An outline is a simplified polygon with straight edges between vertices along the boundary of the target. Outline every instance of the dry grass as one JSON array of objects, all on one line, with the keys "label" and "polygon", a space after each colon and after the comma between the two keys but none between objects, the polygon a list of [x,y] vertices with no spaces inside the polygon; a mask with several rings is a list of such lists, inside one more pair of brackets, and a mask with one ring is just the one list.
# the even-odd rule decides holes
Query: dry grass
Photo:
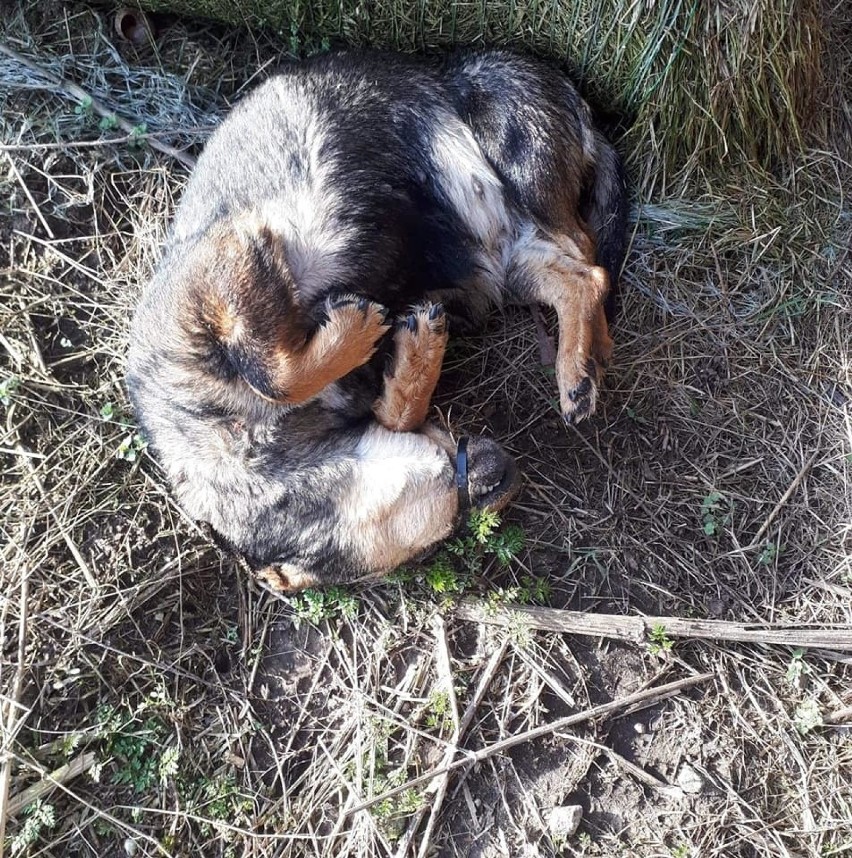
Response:
[{"label": "dry grass", "polygon": [[653,163],[658,179],[689,164],[691,169],[756,160],[766,165],[802,148],[804,135],[820,119],[820,66],[823,36],[818,0],[738,0],[722,3],[693,0],[659,0],[653,3],[614,3],[607,0],[484,2],[377,0],[368,4],[349,0],[280,3],[275,0],[143,0],[143,8],[176,10],[243,24],[271,27],[292,47],[313,49],[331,40],[417,51],[460,43],[519,45],[566,62],[599,104],[631,118],[627,149],[635,154],[637,163]]},{"label": "dry grass", "polygon": [[[148,275],[187,173],[175,161],[125,142],[104,146],[96,122],[0,56],[3,143],[21,148],[1,153],[0,316],[2,579],[0,607],[3,746],[10,754],[0,785],[7,854],[30,831],[32,855],[377,856],[424,852],[443,855],[771,856],[852,855],[852,750],[848,725],[805,726],[851,707],[849,660],[834,652],[702,643],[636,646],[533,631],[521,624],[504,631],[459,620],[421,579],[340,595],[337,604],[298,603],[332,618],[294,623],[295,608],[260,595],[241,572],[171,501],[155,464],[142,450],[134,462],[115,455],[132,433],[122,386],[125,323],[139,286]],[[517,453],[528,483],[510,518],[526,533],[526,546],[507,569],[487,558],[468,592],[502,600],[528,576],[548,579],[550,605],[585,610],[818,624],[852,623],[852,213],[843,192],[852,178],[848,157],[826,139],[767,174],[756,167],[710,171],[683,149],[691,191],[674,195],[652,162],[633,163],[637,207],[613,365],[598,418],[576,430],[563,427],[554,408],[553,377],[540,365],[534,326],[525,312],[496,319],[487,333],[452,349],[439,402],[455,428],[492,431]],[[153,52],[138,57],[113,46],[107,21],[82,7],[10,16],[3,38],[11,47],[74,81],[173,147],[196,146],[254,70],[279,53],[269,40],[208,25],[174,24]],[[713,680],[646,710],[613,715],[517,746],[452,776],[427,844],[424,837],[434,798],[419,785],[348,816],[346,812],[441,764],[453,742],[474,750],[649,686],[706,672]],[[544,821],[549,806],[577,801],[586,809],[582,830],[567,844],[553,844]],[[841,100],[849,90],[848,42],[838,44],[828,82]],[[685,762],[701,777],[699,794],[678,792]],[[38,811],[24,813],[18,799],[44,787]],[[848,122],[849,103],[824,113]]]}]

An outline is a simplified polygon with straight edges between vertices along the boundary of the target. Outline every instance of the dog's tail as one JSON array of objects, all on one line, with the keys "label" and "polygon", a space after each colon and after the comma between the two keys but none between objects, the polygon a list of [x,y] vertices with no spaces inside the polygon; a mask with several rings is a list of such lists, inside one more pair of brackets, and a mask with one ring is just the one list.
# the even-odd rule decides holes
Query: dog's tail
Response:
[{"label": "dog's tail", "polygon": [[625,173],[620,156],[602,134],[595,132],[594,174],[586,206],[585,219],[595,236],[597,251],[597,263],[609,273],[610,287],[605,304],[606,317],[611,321],[617,310],[617,299],[620,274],[626,251],[627,235],[627,222],[629,205],[626,188]]}]

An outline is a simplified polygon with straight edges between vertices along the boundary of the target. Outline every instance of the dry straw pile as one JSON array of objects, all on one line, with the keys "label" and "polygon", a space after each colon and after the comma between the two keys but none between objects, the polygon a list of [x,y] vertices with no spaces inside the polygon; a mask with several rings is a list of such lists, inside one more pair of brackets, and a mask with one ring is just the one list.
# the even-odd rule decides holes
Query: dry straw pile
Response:
[{"label": "dry straw pile", "polygon": [[[161,17],[155,41],[136,48],[116,40],[109,8],[57,2],[6,4],[0,32],[0,559],[0,853],[51,856],[537,856],[835,858],[852,854],[849,634],[852,621],[852,218],[850,20],[813,2],[437,3],[176,3],[171,8],[219,19]],[[439,402],[454,429],[496,433],[517,455],[527,483],[504,532],[472,540],[388,586],[276,602],[257,592],[235,561],[177,508],[130,418],[122,383],[127,319],[140,285],[149,275],[192,156],[229,105],[287,54],[323,49],[325,39],[427,49],[453,41],[523,44],[570,63],[595,101],[620,118],[612,134],[628,159],[635,203],[616,353],[596,419],[575,429],[562,426],[529,313],[509,312],[482,335],[452,347]],[[582,828],[566,840],[550,825],[554,806],[583,805]],[[455,609],[447,599],[464,586],[469,602]]]},{"label": "dry straw pile", "polygon": [[432,0],[414,3],[403,0],[321,0],[317,2],[283,2],[279,0],[176,0],[172,3],[149,0],[143,6],[209,17],[239,25],[270,27],[286,39],[315,46],[337,39],[347,44],[380,46],[407,51],[424,51],[459,44],[518,45],[565,62],[600,106],[611,108],[630,121],[629,144],[640,148],[643,160],[652,157],[655,168],[681,168],[695,162],[705,165],[754,159],[766,164],[802,147],[804,131],[820,108],[822,29],[817,0],[780,0],[717,2],[697,0],[542,2],[538,0],[507,2]]}]

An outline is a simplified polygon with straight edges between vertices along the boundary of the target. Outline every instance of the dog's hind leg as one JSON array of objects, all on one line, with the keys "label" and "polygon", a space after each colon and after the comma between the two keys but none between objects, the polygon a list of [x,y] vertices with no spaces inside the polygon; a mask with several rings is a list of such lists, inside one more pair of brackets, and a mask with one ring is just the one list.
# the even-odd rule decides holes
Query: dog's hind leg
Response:
[{"label": "dog's hind leg", "polygon": [[441,370],[448,337],[446,317],[442,304],[423,303],[397,320],[394,336],[394,351],[385,374],[383,392],[373,406],[374,416],[384,428],[399,432],[413,431],[424,423]]},{"label": "dog's hind leg", "polygon": [[612,349],[603,308],[603,300],[609,286],[609,279],[605,268],[576,260],[581,253],[573,242],[565,237],[548,237],[531,227],[516,243],[508,272],[507,285],[514,298],[547,304],[556,310],[559,330],[557,358],[555,370],[563,417],[568,423],[577,422],[595,411],[597,385]]}]

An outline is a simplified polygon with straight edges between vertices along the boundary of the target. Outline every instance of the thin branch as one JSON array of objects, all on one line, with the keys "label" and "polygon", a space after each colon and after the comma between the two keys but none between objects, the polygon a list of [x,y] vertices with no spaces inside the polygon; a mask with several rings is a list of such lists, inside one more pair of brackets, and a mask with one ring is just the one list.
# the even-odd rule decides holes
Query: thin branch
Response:
[{"label": "thin branch", "polygon": [[820,648],[839,651],[852,651],[852,625],[813,628],[805,625],[759,624],[659,616],[628,616],[581,612],[532,606],[513,605],[496,608],[479,599],[465,599],[456,607],[456,616],[464,620],[506,627],[518,626],[556,632],[610,638],[644,644],[655,627],[664,629],[666,635],[672,638],[697,639],[770,644],[809,648]]},{"label": "thin branch", "polygon": [[617,700],[591,708],[507,738],[474,752],[467,752],[463,758],[424,774],[370,799],[355,807],[345,811],[346,816],[363,810],[441,775],[465,766],[480,762],[519,744],[539,738],[586,721],[604,717],[636,704],[650,705],[677,694],[684,690],[713,678],[714,673],[704,673],[631,694]]},{"label": "thin branch", "polygon": [[[25,722],[26,716],[17,719],[16,710],[20,702],[25,669],[29,595],[29,579],[30,569],[26,553],[26,545],[31,529],[31,523],[22,525],[19,539],[16,546],[19,552],[18,568],[23,568],[20,586],[17,663],[4,724],[2,771],[0,775],[0,858],[3,858],[6,840],[5,832],[7,819],[14,816],[13,807],[14,800],[10,803],[9,796],[12,762],[10,751],[17,734]],[[5,621],[6,611],[4,606],[3,616]]]},{"label": "thin branch", "polygon": [[[43,68],[30,59],[18,53],[0,41],[0,53],[7,55],[50,83],[55,91],[72,99],[82,105],[86,105],[97,114],[105,118],[114,118],[117,124],[129,135],[135,135],[139,126],[118,115],[79,86],[64,79]],[[150,147],[174,158],[191,170],[196,162],[193,157],[153,137],[148,137]]]},{"label": "thin branch", "polygon": [[10,818],[14,817],[33,802],[52,792],[56,787],[69,782],[92,768],[97,761],[98,756],[96,752],[84,752],[73,759],[68,763],[48,774],[41,780],[19,793],[10,800],[8,807],[8,814]]}]

